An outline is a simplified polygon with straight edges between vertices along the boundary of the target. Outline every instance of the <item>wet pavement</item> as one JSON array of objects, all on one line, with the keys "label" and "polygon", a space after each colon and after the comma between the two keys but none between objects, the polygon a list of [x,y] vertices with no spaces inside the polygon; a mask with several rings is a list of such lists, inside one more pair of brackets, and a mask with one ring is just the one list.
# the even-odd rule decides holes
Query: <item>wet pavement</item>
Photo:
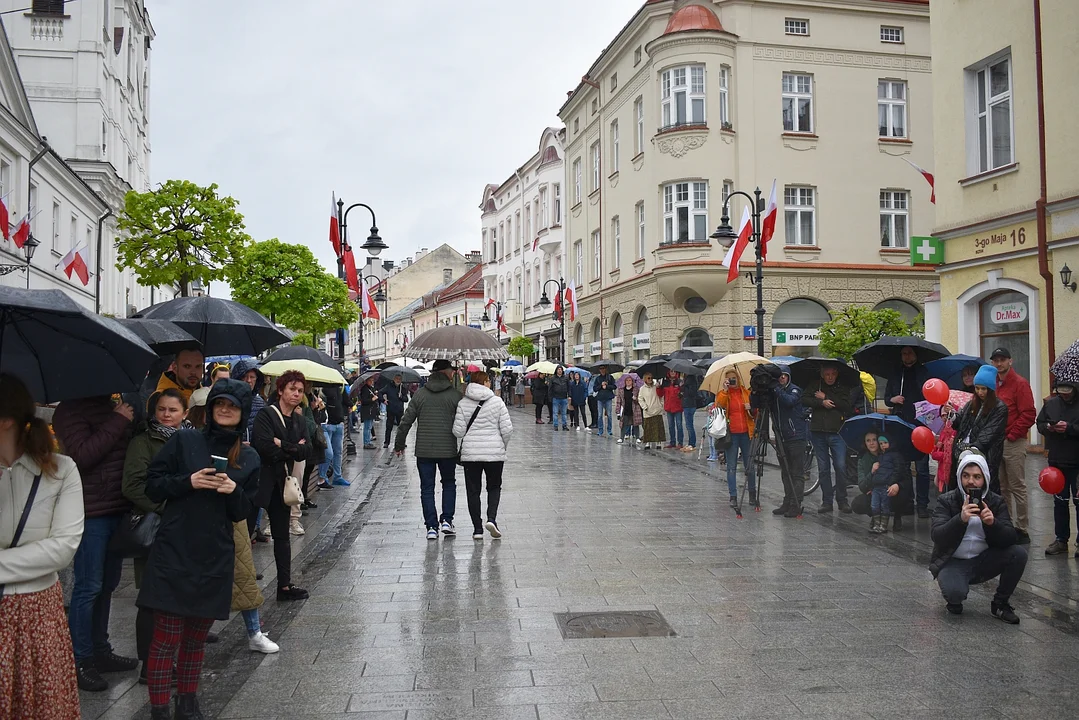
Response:
[{"label": "wet pavement", "polygon": [[[460,472],[456,538],[424,539],[414,460],[393,460],[388,450],[362,451],[348,467],[354,486],[321,494],[305,524],[309,533],[295,546],[294,579],[313,591],[306,603],[264,605],[265,630],[283,649],[273,657],[249,653],[241,617],[221,626],[221,642],[209,648],[200,697],[208,718],[476,719],[709,718],[827,717],[832,718],[1051,718],[1072,716],[1071,670],[1079,663],[1079,560],[1041,554],[1052,537],[1051,500],[1036,488],[1031,492],[1034,543],[1026,577],[1013,599],[1023,623],[1013,628],[991,617],[988,606],[994,584],[973,588],[962,617],[949,616],[928,571],[928,520],[908,520],[902,533],[871,537],[867,518],[810,513],[802,520],[775,518],[769,512],[781,495],[778,473],[767,470],[761,497],[766,510],[737,519],[727,504],[726,482],[716,465],[673,451],[644,451],[584,432],[556,432],[534,423],[530,409],[511,413],[516,426],[499,517],[505,538],[472,540]],[[557,614],[648,610],[669,624],[674,637],[563,639]],[[105,694],[83,695],[85,718],[147,717],[146,691],[131,672]],[[134,589],[125,579],[111,622],[118,651],[133,653]],[[272,588],[272,547],[259,544],[254,555]],[[628,630],[626,626],[587,618],[576,627]]]}]

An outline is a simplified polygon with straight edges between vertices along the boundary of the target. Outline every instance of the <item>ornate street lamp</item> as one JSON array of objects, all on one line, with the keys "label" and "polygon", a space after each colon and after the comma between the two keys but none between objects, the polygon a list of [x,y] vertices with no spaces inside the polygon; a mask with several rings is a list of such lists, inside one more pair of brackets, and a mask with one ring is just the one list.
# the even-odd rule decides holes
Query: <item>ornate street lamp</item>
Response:
[{"label": "ornate street lamp", "polygon": [[761,223],[761,213],[765,207],[760,188],[755,188],[753,197],[742,191],[731,192],[723,206],[721,224],[710,237],[717,240],[722,247],[729,249],[739,234],[730,226],[729,209],[730,199],[736,195],[741,195],[750,201],[752,209],[751,218],[753,231],[751,240],[755,245],[756,266],[754,275],[750,275],[750,280],[756,287],[757,305],[755,310],[756,318],[757,352],[758,356],[764,356],[764,319],[765,311],[763,301],[763,249],[760,241]]},{"label": "ornate street lamp", "polygon": [[544,308],[548,307],[552,304],[547,294],[546,289],[547,285],[554,282],[558,288],[559,308],[554,314],[554,319],[559,320],[560,332],[560,364],[565,364],[565,291],[566,287],[564,279],[560,277],[558,280],[550,279],[543,284],[541,297],[538,303]]}]

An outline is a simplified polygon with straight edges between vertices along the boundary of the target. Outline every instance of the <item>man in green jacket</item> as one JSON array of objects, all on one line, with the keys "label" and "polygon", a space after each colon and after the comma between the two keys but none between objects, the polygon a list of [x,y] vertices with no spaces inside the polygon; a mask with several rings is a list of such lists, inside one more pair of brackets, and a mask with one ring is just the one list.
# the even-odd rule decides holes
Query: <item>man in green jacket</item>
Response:
[{"label": "man in green jacket", "polygon": [[[853,415],[853,406],[851,402],[851,389],[838,382],[838,369],[826,366],[820,370],[821,380],[814,389],[812,385],[803,392],[802,404],[812,410],[810,425],[812,443],[816,457],[823,500],[818,513],[828,513],[833,511],[833,496],[841,513],[851,513],[846,491],[847,479],[847,447],[839,432],[845,420]],[[835,471],[835,485],[832,484],[832,467]]]},{"label": "man in green jacket", "polygon": [[[426,384],[413,397],[400,421],[395,440],[394,451],[399,456],[403,455],[407,438],[413,424],[418,421],[416,444],[416,461],[420,477],[421,503],[428,540],[437,540],[440,526],[444,535],[456,535],[453,521],[456,499],[456,486],[455,473],[458,445],[452,429],[457,406],[463,396],[452,384],[456,371],[450,361],[439,359],[434,362],[431,375]],[[441,476],[442,486],[442,513],[440,518],[436,513],[434,494],[436,469]]]}]

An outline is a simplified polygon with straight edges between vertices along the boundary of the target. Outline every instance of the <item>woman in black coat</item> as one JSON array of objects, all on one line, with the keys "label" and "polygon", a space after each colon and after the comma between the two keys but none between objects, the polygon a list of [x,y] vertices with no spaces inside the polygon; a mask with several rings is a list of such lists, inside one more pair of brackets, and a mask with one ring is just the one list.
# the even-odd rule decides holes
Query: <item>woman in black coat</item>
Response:
[{"label": "woman in black coat", "polygon": [[[956,433],[952,451],[952,468],[958,467],[959,454],[974,447],[985,457],[990,471],[990,489],[999,494],[998,470],[1002,459],[1004,442],[1008,418],[1007,406],[997,398],[995,390],[985,385],[976,384],[974,397],[952,420],[952,426]],[[949,481],[949,489],[954,489],[956,485],[954,478]]]},{"label": "woman in black coat", "polygon": [[542,424],[542,408],[548,404],[548,383],[545,376],[541,374],[531,381],[531,387],[532,401],[535,406],[536,424]]},{"label": "woman in black coat", "polygon": [[147,469],[145,494],[154,503],[166,503],[142,580],[137,606],[154,612],[154,631],[149,654],[147,675],[153,718],[168,718],[171,681],[175,664],[177,679],[176,717],[201,717],[195,695],[202,664],[205,639],[214,620],[229,618],[233,584],[234,558],[234,523],[246,519],[258,485],[260,461],[256,452],[241,442],[251,408],[251,389],[246,383],[229,379],[217,380],[207,399],[207,424],[203,430],[178,430],[166,443]]},{"label": "woman in black coat", "polygon": [[375,449],[373,425],[380,413],[379,395],[374,386],[375,377],[371,376],[359,387],[358,398],[360,405],[360,418],[363,425],[363,449]]},{"label": "woman in black coat", "polygon": [[262,460],[257,501],[258,506],[266,509],[270,521],[277,573],[277,600],[282,601],[306,599],[310,595],[305,589],[295,586],[291,580],[290,507],[284,504],[284,480],[291,474],[293,463],[305,461],[310,457],[310,447],[306,440],[307,426],[301,402],[305,392],[305,378],[300,372],[288,371],[276,380],[277,395],[256,417],[252,433],[252,445]]}]

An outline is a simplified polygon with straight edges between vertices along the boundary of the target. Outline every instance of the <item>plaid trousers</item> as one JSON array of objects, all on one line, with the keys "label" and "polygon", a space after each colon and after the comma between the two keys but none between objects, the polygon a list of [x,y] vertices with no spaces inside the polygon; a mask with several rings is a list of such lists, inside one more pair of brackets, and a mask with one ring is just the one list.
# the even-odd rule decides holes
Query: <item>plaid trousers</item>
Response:
[{"label": "plaid trousers", "polygon": [[170,689],[174,660],[177,679],[177,690],[179,694],[196,693],[204,656],[205,639],[213,623],[212,619],[182,617],[154,611],[154,631],[149,653],[147,675],[151,706],[168,706],[170,699]]}]

